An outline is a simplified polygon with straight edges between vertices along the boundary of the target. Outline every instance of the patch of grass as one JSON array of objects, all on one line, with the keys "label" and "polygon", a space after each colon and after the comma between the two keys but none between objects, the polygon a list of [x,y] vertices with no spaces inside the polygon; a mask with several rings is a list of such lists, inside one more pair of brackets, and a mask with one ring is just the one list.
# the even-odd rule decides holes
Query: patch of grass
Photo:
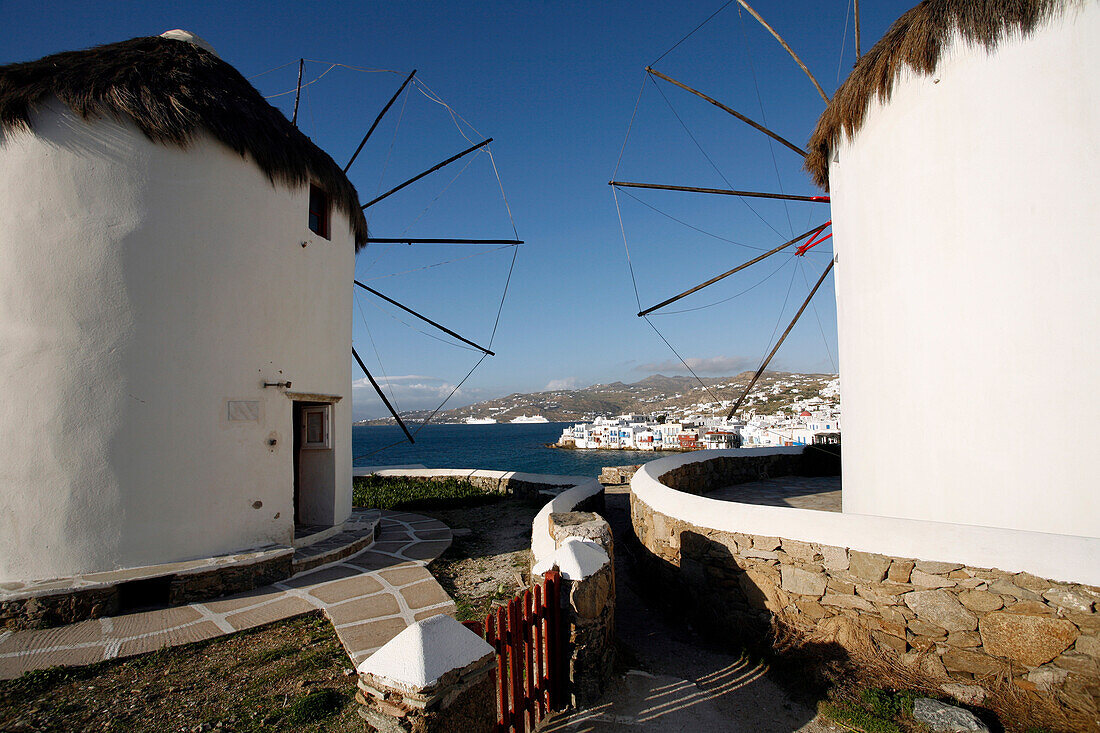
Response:
[{"label": "patch of grass", "polygon": [[865,689],[861,695],[863,705],[873,714],[886,719],[896,719],[900,717],[912,715],[913,703],[916,696],[911,692],[907,691],[896,692],[878,689]]},{"label": "patch of grass", "polygon": [[311,692],[296,700],[291,706],[289,715],[291,722],[299,724],[315,722],[332,715],[341,709],[346,698],[334,689],[325,688]]},{"label": "patch of grass", "polygon": [[858,701],[837,699],[820,702],[818,711],[827,718],[866,733],[901,733],[909,726],[901,727],[911,719],[915,694],[909,691],[897,691],[872,688],[860,690]]},{"label": "patch of grass", "polygon": [[853,703],[842,701],[822,701],[819,705],[819,713],[826,718],[865,733],[902,733],[902,729],[890,720],[882,718]]},{"label": "patch of grass", "polygon": [[467,482],[449,478],[436,480],[420,481],[397,477],[370,476],[355,477],[353,488],[353,502],[354,506],[383,509],[405,509],[463,507],[496,502],[503,498],[501,494],[487,493]]},{"label": "patch of grass", "polygon": [[456,599],[456,612],[455,616],[458,621],[481,621],[485,614],[481,613],[480,606],[473,604],[468,601],[461,599]]}]

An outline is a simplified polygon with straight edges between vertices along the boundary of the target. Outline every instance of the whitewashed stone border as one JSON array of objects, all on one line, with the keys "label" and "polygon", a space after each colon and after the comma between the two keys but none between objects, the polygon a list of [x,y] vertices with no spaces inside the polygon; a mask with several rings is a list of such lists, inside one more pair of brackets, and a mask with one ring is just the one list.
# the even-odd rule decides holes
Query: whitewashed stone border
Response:
[{"label": "whitewashed stone border", "polygon": [[645,464],[630,481],[632,494],[658,512],[690,524],[719,531],[788,538],[892,556],[954,562],[1015,572],[1027,572],[1044,578],[1095,586],[1100,585],[1100,539],[977,526],[738,503],[693,495],[671,489],[659,481],[660,476],[682,466],[715,458],[800,453],[801,447],[701,451],[664,458]]}]

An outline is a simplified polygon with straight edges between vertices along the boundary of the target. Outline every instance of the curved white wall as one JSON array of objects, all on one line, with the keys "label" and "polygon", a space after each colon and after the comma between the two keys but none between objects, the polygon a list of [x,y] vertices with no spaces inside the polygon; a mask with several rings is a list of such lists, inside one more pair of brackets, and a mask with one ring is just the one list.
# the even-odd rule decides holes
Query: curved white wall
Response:
[{"label": "curved white wall", "polygon": [[905,558],[962,563],[978,568],[996,568],[1010,572],[1026,572],[1045,578],[1100,586],[1100,539],[949,523],[761,505],[707,498],[674,490],[659,481],[660,476],[683,465],[719,457],[741,458],[756,455],[799,452],[801,448],[759,448],[750,449],[699,451],[645,463],[631,480],[632,495],[655,511],[698,527],[725,532],[768,536]]},{"label": "curved white wall", "polygon": [[[103,120],[87,124],[57,103],[34,118],[35,133],[15,132],[0,137],[0,446],[0,581],[49,577],[172,561],[290,540],[293,534],[291,399],[261,382],[292,380],[292,390],[344,396],[334,408],[335,500],[329,519],[342,522],[350,512],[350,360],[353,245],[346,221],[334,211],[332,242],[307,230],[307,190],[273,186],[256,166],[205,137],[186,150],[150,144],[132,125]],[[258,421],[229,421],[227,400],[259,401]]]},{"label": "curved white wall", "polygon": [[957,43],[947,50],[934,76],[902,75],[888,104],[873,103],[861,130],[839,146],[830,167],[844,422],[844,511],[1095,537],[1100,536],[1093,383],[1100,372],[1100,207],[1096,202],[1100,173],[1100,2],[1080,4],[1026,40],[1009,38],[992,53]]}]

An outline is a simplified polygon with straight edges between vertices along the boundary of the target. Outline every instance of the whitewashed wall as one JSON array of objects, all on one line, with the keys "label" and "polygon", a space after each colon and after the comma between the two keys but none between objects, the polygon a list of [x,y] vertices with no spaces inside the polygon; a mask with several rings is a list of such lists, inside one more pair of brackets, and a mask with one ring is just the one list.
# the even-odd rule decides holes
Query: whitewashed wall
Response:
[{"label": "whitewashed wall", "polygon": [[[255,165],[205,137],[186,150],[150,144],[132,125],[103,120],[88,124],[57,104],[34,119],[36,134],[12,133],[0,140],[0,440],[0,581],[54,576],[170,561],[291,540],[293,531],[291,401],[276,388],[262,389],[261,382],[291,380],[293,390],[344,396],[334,409],[335,479],[333,521],[343,521],[350,512],[350,364],[353,246],[345,219],[335,211],[330,243],[307,229],[307,190],[273,186]],[[259,421],[229,421],[227,400],[260,401]]]},{"label": "whitewashed wall", "polygon": [[994,52],[955,44],[932,77],[907,75],[897,81],[889,104],[874,103],[856,139],[840,145],[830,167],[844,420],[844,511],[1093,537],[1100,536],[1100,473],[1096,463],[1094,382],[1100,371],[1100,142],[1100,3],[1088,1],[1026,40],[1008,39]]}]

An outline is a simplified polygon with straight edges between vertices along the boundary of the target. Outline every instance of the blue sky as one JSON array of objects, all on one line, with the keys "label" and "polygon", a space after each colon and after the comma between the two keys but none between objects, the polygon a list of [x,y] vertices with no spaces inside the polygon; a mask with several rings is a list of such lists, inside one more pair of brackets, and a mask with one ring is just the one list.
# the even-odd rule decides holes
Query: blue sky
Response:
[{"label": "blue sky", "polygon": [[[299,57],[307,58],[298,124],[342,165],[385,102],[414,67],[419,81],[392,108],[349,173],[365,201],[487,136],[495,138],[490,151],[459,161],[367,210],[374,236],[512,238],[514,229],[527,244],[520,248],[384,245],[367,247],[358,257],[356,277],[479,343],[489,342],[514,253],[509,292],[491,345],[498,355],[483,361],[448,407],[499,395],[685,372],[678,358],[636,312],[734,266],[829,218],[827,205],[638,190],[618,196],[622,227],[608,182],[618,163],[617,179],[816,195],[799,157],[723,112],[664,82],[644,82],[646,64],[711,95],[803,146],[825,103],[780,46],[734,2],[670,52],[670,48],[724,3],[715,2],[512,2],[270,2],[0,3],[0,63],[30,60],[52,53],[182,28],[198,33],[290,116]],[[829,243],[802,259],[779,254],[668,308],[685,312],[652,317],[652,323],[700,375],[724,375],[755,368],[828,262]],[[357,293],[354,338],[357,349],[402,410],[436,406],[480,358],[369,295]],[[831,95],[855,60],[850,0],[755,0],[754,7],[784,36]],[[773,362],[773,367],[798,371],[833,371],[837,362],[835,307],[830,277]],[[867,50],[914,0],[862,3],[862,47]],[[355,385],[355,417],[381,416],[385,409],[364,384]],[[637,297],[624,246],[624,231],[637,284]]]}]

